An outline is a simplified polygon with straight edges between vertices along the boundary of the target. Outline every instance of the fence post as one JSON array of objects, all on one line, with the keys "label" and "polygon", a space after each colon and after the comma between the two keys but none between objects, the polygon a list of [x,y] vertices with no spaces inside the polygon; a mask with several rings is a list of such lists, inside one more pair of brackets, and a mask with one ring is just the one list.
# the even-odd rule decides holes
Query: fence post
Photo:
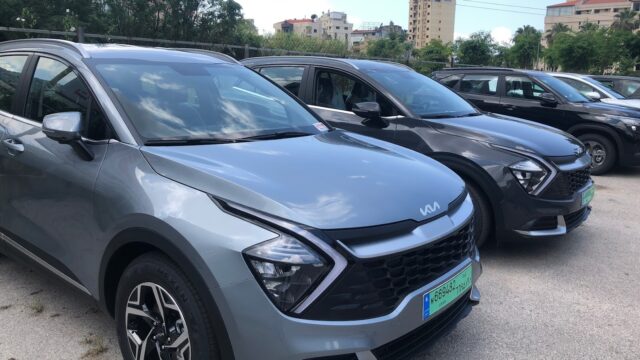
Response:
[{"label": "fence post", "polygon": [[244,49],[244,59],[246,59],[250,57],[249,49],[249,45],[247,44],[245,44]]},{"label": "fence post", "polygon": [[84,43],[85,41],[84,31],[84,27],[79,25],[76,31],[77,35],[77,42],[80,43]]}]

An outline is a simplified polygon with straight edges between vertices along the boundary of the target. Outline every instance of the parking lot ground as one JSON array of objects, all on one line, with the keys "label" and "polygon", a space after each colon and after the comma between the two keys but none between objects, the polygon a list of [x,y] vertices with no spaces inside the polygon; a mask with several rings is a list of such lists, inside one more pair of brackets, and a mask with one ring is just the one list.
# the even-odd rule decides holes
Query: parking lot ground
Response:
[{"label": "parking lot ground", "polygon": [[[451,333],[417,356],[415,360],[430,359],[638,359],[640,355],[640,282],[637,277],[640,272],[640,169],[622,169],[609,176],[596,178],[597,190],[593,212],[588,222],[565,238],[524,242],[497,249],[486,249],[483,253],[484,273],[479,283],[483,296],[482,303]],[[0,360],[51,359],[120,359],[112,319],[98,310],[95,302],[51,276],[28,268],[5,257],[0,257]]]}]

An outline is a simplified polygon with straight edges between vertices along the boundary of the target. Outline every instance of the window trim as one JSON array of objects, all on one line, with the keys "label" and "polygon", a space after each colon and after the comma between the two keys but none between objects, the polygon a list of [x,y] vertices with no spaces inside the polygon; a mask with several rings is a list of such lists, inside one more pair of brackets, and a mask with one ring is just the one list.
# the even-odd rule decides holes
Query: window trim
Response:
[{"label": "window trim", "polygon": [[516,77],[525,78],[529,80],[534,84],[540,87],[547,93],[553,94],[557,98],[560,103],[564,100],[553,91],[548,88],[539,82],[534,78],[530,76],[522,74],[510,74],[508,75],[504,75],[503,79],[504,83],[504,87],[503,91],[504,93],[503,98],[508,99],[520,101],[524,101],[536,103],[540,103],[540,100],[524,98],[520,98],[508,96],[506,91],[507,77]]},{"label": "window trim", "polygon": [[93,143],[100,143],[106,141],[115,140],[119,141],[117,134],[112,125],[110,120],[96,96],[95,93],[86,80],[74,65],[65,59],[61,57],[47,53],[33,52],[31,58],[29,66],[26,73],[28,75],[22,84],[23,87],[21,95],[21,100],[18,105],[19,105],[20,114],[16,115],[16,119],[26,123],[32,125],[42,128],[42,123],[26,117],[26,107],[28,99],[28,96],[38,63],[40,58],[47,58],[51,60],[57,61],[69,67],[72,71],[85,86],[89,92],[91,97],[92,103],[96,105],[98,109],[101,113],[106,123],[106,127],[109,133],[107,139],[99,140],[88,138],[82,138]]}]

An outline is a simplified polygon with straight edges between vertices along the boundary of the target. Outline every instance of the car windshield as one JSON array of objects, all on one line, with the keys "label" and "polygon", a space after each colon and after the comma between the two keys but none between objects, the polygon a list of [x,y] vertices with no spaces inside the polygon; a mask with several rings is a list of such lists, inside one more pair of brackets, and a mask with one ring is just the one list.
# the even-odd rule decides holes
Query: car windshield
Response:
[{"label": "car windshield", "polygon": [[571,103],[582,103],[593,102],[583,95],[577,90],[563,81],[552,76],[546,75],[538,75],[533,77],[560,95],[567,101]]},{"label": "car windshield", "polygon": [[412,112],[417,115],[423,118],[440,118],[466,116],[478,114],[477,110],[465,100],[451,90],[435,81],[419,73],[409,70],[400,69],[396,70],[385,70],[374,69],[365,71],[368,75],[385,87],[387,91]]},{"label": "car windshield", "polygon": [[239,65],[202,62],[164,62],[117,59],[95,59],[94,66],[112,90],[137,131],[147,144],[154,144],[164,141],[231,141],[251,137],[255,139],[268,139],[270,134],[316,134],[327,129],[322,123],[294,99],[276,86],[252,71]]},{"label": "car windshield", "polygon": [[598,81],[591,78],[587,76],[583,76],[585,77],[581,77],[581,79],[597,87],[599,91],[603,92],[616,99],[625,99],[627,98],[613,89],[603,84]]}]

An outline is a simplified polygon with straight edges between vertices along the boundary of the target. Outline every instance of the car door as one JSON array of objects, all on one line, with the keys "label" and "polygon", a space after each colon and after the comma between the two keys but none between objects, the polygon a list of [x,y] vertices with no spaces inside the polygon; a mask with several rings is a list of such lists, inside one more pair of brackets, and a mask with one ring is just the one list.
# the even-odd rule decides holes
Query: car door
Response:
[{"label": "car door", "polygon": [[[335,69],[316,67],[311,70],[311,74],[308,78],[308,91],[307,102],[318,115],[335,127],[355,132],[390,142],[394,139],[396,127],[396,121],[399,111],[391,102],[372,86],[354,75]],[[354,105],[362,102],[377,102],[381,108],[381,115],[389,122],[389,126],[383,129],[365,126],[361,123],[365,120],[351,111]]]},{"label": "car door", "polygon": [[284,66],[268,66],[258,69],[259,73],[265,76],[275,82],[282,87],[286,89],[294,95],[302,99],[303,95],[302,91],[304,90],[302,86],[305,77],[308,66],[289,65]]},{"label": "car door", "polygon": [[[84,251],[92,246],[97,226],[94,220],[92,197],[93,187],[108,145],[109,128],[91,92],[74,68],[61,60],[48,57],[33,56],[27,71],[29,77],[21,83],[23,96],[14,117],[1,119],[6,132],[0,148],[0,201],[0,227],[17,243],[72,279],[80,270]],[[47,114],[77,110],[82,113],[84,125],[83,134],[87,139],[86,144],[96,157],[91,161],[83,160],[71,146],[58,143],[46,137],[42,130],[42,120]]]},{"label": "car door", "polygon": [[506,75],[504,78],[504,94],[501,100],[501,109],[500,113],[511,116],[529,120],[560,128],[564,127],[564,111],[562,110],[563,104],[547,105],[543,105],[540,95],[544,93],[549,93],[553,94],[553,92],[529,77],[524,75]]},{"label": "car door", "polygon": [[500,108],[500,76],[497,74],[466,74],[460,81],[458,86],[459,92],[463,97],[480,109],[487,112],[499,112]]}]

